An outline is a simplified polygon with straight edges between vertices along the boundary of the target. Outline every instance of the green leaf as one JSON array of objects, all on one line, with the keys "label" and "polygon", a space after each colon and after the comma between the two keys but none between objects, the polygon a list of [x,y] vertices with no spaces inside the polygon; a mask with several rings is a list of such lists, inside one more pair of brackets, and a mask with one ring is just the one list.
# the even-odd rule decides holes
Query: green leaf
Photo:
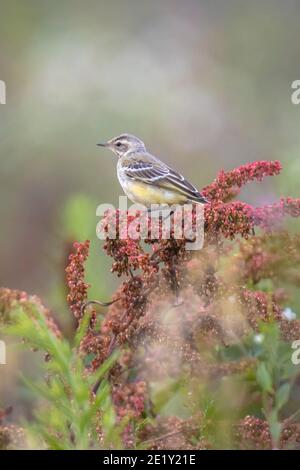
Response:
[{"label": "green leaf", "polygon": [[276,409],[279,410],[286,404],[289,398],[290,392],[291,387],[289,383],[284,383],[286,384],[281,385],[277,392],[276,393],[276,399],[275,397],[276,403]]},{"label": "green leaf", "polygon": [[270,374],[264,362],[263,362],[258,365],[258,366],[256,374],[256,378],[258,383],[264,392],[272,393],[273,391],[272,383],[272,379]]},{"label": "green leaf", "polygon": [[78,327],[76,333],[74,340],[74,345],[77,349],[79,347],[82,340],[88,328],[90,319],[90,314],[87,310],[84,315],[81,319]]},{"label": "green leaf", "polygon": [[99,369],[98,369],[90,376],[95,383],[101,380],[113,366],[116,362],[120,354],[118,351],[114,351],[104,362]]}]

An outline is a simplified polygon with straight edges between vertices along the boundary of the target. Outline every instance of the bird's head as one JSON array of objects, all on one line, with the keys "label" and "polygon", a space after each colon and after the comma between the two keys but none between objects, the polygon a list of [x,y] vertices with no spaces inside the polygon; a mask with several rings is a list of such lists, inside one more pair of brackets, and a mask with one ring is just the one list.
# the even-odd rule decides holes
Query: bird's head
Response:
[{"label": "bird's head", "polygon": [[138,138],[132,135],[128,134],[121,134],[121,135],[110,140],[105,143],[97,143],[98,146],[106,147],[115,153],[119,158],[127,154],[134,152],[138,152],[145,151],[145,146],[143,142]]}]

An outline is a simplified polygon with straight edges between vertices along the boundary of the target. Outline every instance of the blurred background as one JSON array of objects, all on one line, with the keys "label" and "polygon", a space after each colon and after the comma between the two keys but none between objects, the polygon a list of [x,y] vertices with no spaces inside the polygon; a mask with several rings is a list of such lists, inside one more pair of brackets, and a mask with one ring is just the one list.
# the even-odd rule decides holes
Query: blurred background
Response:
[{"label": "blurred background", "polygon": [[[282,176],[264,181],[263,185],[250,184],[242,193],[242,199],[256,205],[273,201],[282,195],[299,196],[300,107],[291,103],[291,83],[300,78],[299,62],[300,52],[299,25],[300,5],[297,0],[209,1],[201,0],[130,0],[91,0],[87,2],[75,0],[0,0],[0,79],[6,81],[7,105],[0,105],[0,221],[0,285],[37,294],[53,310],[61,325],[67,329],[69,320],[63,287],[64,269],[72,241],[90,238],[92,253],[88,265],[88,279],[92,285],[90,297],[109,299],[116,285],[110,271],[110,262],[102,253],[102,243],[96,238],[96,206],[105,202],[117,205],[121,191],[116,175],[116,161],[110,152],[96,148],[96,143],[123,132],[133,133],[145,141],[147,148],[183,173],[200,188],[211,182],[220,169],[229,169],[250,161],[261,159],[280,159],[285,167]],[[13,395],[10,373],[1,368],[1,380],[7,394]]]}]

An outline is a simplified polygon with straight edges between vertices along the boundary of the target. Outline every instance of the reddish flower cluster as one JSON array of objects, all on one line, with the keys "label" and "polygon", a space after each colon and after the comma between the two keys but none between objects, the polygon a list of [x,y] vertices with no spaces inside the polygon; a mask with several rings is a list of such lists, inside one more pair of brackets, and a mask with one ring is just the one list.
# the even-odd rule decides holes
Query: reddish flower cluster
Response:
[{"label": "reddish flower cluster", "polygon": [[18,303],[24,303],[28,301],[29,297],[27,293],[23,291],[12,290],[7,288],[0,288],[0,323],[8,323],[10,320],[10,314],[13,307],[15,305]]},{"label": "reddish flower cluster", "polygon": [[235,236],[240,235],[246,239],[252,232],[254,227],[253,216],[253,208],[249,205],[239,201],[229,203],[214,203],[206,207],[205,216],[207,236],[213,239],[222,238],[226,238],[233,239]]},{"label": "reddish flower cluster", "polygon": [[272,449],[271,437],[268,423],[264,420],[261,419],[254,416],[247,416],[238,424],[236,439],[237,437],[237,444],[240,449],[252,449],[263,450]]},{"label": "reddish flower cluster", "polygon": [[24,430],[18,426],[10,424],[10,425],[0,425],[0,450],[7,450],[26,449],[26,441],[25,437]]},{"label": "reddish flower cluster", "polygon": [[[236,270],[243,283],[250,279],[256,284],[262,280],[271,278],[274,285],[280,290],[283,281],[287,281],[292,285],[298,285],[299,280],[298,267],[300,259],[299,255],[300,247],[300,238],[299,234],[293,235],[284,230],[268,233],[262,233],[246,241],[240,241],[239,246],[239,252],[235,260]],[[287,298],[282,299],[287,301]]]},{"label": "reddish flower cluster", "polygon": [[89,241],[85,241],[84,243],[74,243],[75,253],[70,254],[69,259],[69,264],[66,269],[66,280],[69,291],[67,298],[68,303],[73,314],[79,320],[82,316],[82,306],[87,297],[87,292],[89,285],[85,282],[84,278],[85,274],[84,264],[87,259],[89,252]]},{"label": "reddish flower cluster", "polygon": [[[242,420],[241,420],[237,427],[236,440],[237,447],[242,450],[248,449],[265,450],[275,449],[272,443],[271,435],[268,423],[264,420],[253,416],[247,416]],[[282,429],[280,437],[279,448],[282,449],[289,449],[289,446],[294,446],[300,443],[300,425],[296,423],[291,423],[287,421],[282,423]]]},{"label": "reddish flower cluster", "polygon": [[274,299],[269,297],[265,292],[257,291],[253,291],[244,289],[242,293],[244,302],[246,307],[246,312],[247,318],[250,324],[255,331],[258,327],[260,322],[270,322],[273,320],[280,321],[281,317],[281,310]]},{"label": "reddish flower cluster", "polygon": [[145,406],[145,400],[146,384],[142,381],[137,381],[139,382],[129,383],[124,386],[115,385],[113,389],[113,400],[117,410],[118,417],[121,418],[126,417],[124,416],[140,417],[144,410]]},{"label": "reddish flower cluster", "polygon": [[209,200],[226,202],[238,194],[240,188],[248,182],[256,180],[261,181],[266,176],[271,176],[279,174],[281,170],[281,165],[279,161],[258,161],[244,165],[243,165],[236,169],[227,172],[221,171],[213,183],[204,188],[202,192]]},{"label": "reddish flower cluster", "polygon": [[16,305],[21,305],[28,315],[34,318],[34,313],[32,309],[33,305],[37,307],[44,316],[48,325],[49,329],[53,331],[56,336],[61,337],[61,333],[58,327],[51,314],[50,310],[45,307],[42,303],[38,296],[32,296],[23,291],[13,290],[6,288],[0,288],[0,323],[10,323],[11,319],[11,313]]},{"label": "reddish flower cluster", "polygon": [[264,206],[261,208],[256,208],[253,213],[253,218],[255,224],[260,226],[265,229],[271,229],[277,226],[284,216],[299,217],[300,215],[300,198],[282,198],[279,202],[269,205]]},{"label": "reddish flower cluster", "polygon": [[250,205],[239,201],[235,201],[230,203],[214,202],[205,207],[206,238],[210,242],[224,238],[232,239],[239,235],[244,238],[248,238],[252,234],[255,227],[256,226],[269,231],[275,228],[278,228],[284,216],[300,217],[300,199],[286,198],[282,198],[280,202],[258,208],[254,208]]}]

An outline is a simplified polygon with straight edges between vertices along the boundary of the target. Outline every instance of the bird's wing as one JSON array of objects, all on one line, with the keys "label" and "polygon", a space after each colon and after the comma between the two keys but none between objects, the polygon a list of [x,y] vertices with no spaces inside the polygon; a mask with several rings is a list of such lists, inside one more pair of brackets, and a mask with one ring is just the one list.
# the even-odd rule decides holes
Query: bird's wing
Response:
[{"label": "bird's wing", "polygon": [[162,188],[168,189],[183,194],[189,199],[197,202],[204,203],[208,202],[204,196],[200,194],[198,190],[178,172],[170,168],[162,162],[153,157],[150,159],[147,153],[145,156],[141,155],[136,159],[128,159],[123,167],[123,170],[127,177],[149,184],[154,184]]}]

